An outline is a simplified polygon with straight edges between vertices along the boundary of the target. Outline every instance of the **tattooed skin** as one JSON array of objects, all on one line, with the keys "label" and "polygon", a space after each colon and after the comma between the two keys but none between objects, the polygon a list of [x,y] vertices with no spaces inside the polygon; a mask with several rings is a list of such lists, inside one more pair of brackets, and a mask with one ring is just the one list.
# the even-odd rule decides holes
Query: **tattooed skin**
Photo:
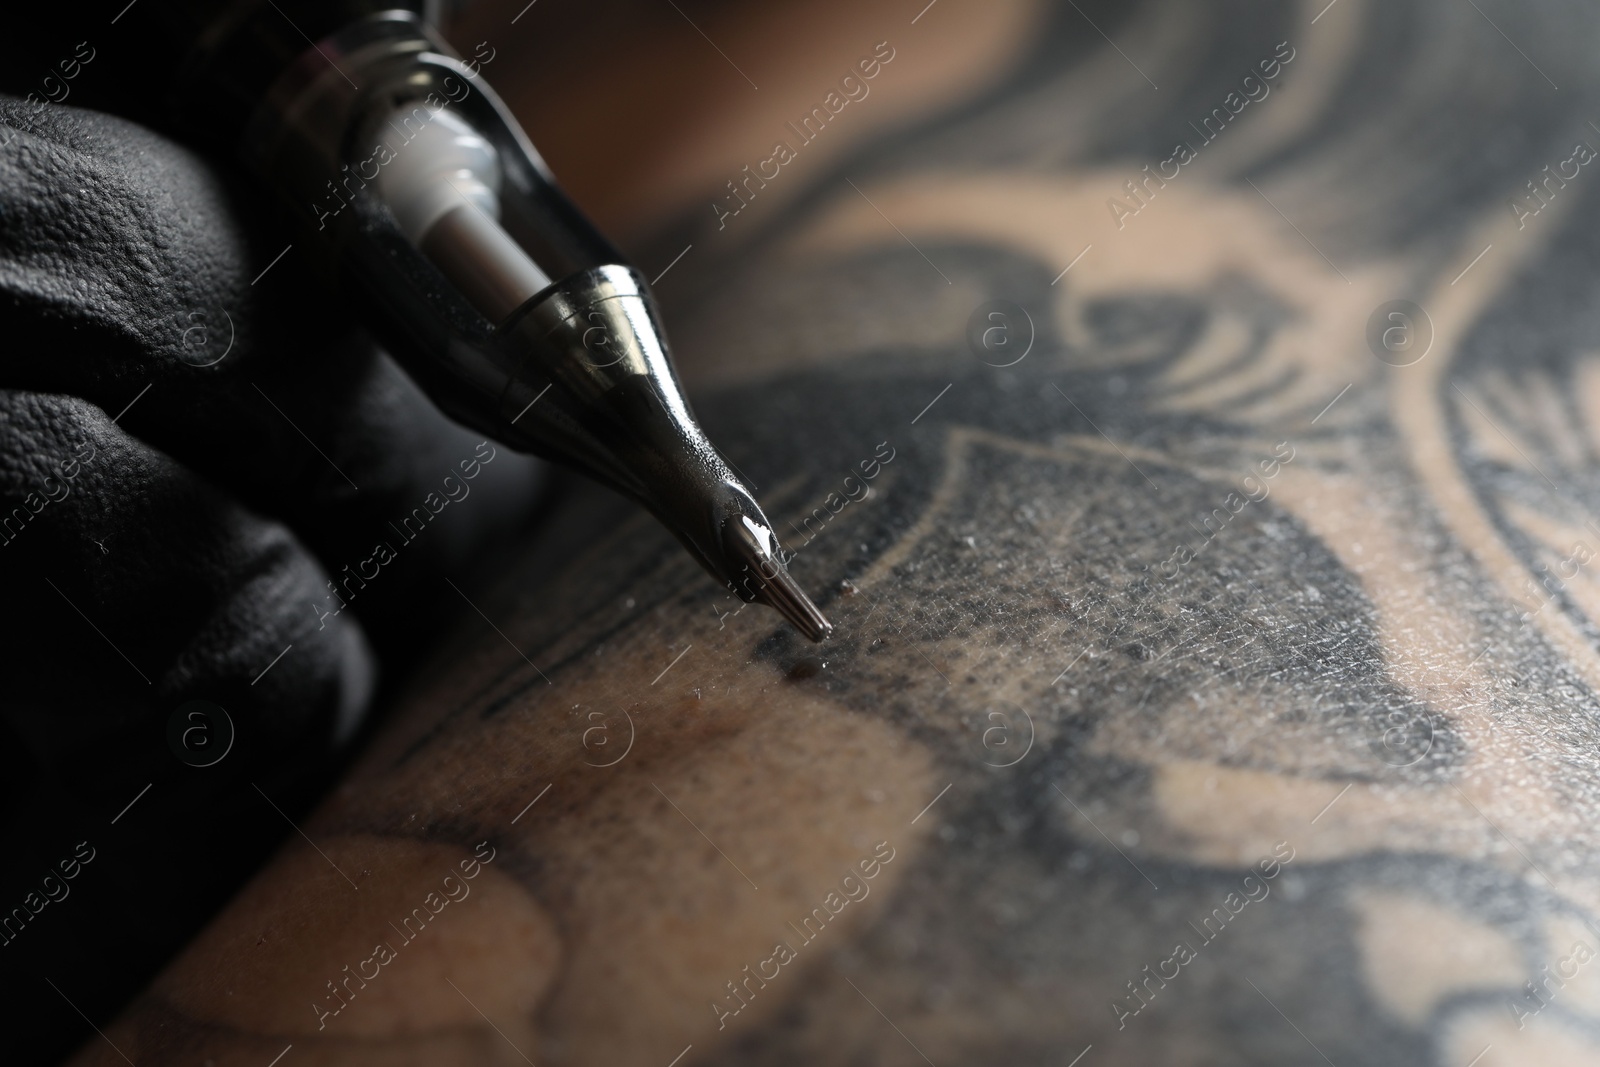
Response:
[{"label": "tattooed skin", "polygon": [[[1600,75],[1587,55],[1600,15],[1588,4],[1154,1],[1041,10],[1002,77],[938,115],[851,154],[745,245],[719,244],[710,211],[697,210],[696,268],[663,294],[704,425],[759,491],[837,632],[819,649],[717,589],[656,524],[598,492],[580,493],[524,566],[468,617],[352,776],[287,849],[106,1036],[137,1063],[266,1062],[292,1042],[294,1063],[785,1064],[1556,1064],[1600,1057],[1600,794],[1595,784],[1600,682],[1600,176],[1575,146],[1600,146]],[[121,1062],[98,1040],[81,1062]]]}]

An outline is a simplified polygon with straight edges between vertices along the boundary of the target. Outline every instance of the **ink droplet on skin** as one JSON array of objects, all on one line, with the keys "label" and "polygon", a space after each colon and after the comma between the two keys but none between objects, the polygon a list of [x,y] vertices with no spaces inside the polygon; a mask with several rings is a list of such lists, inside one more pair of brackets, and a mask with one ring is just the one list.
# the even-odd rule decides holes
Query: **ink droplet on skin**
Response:
[{"label": "ink droplet on skin", "polygon": [[827,663],[817,657],[809,656],[799,659],[789,670],[787,676],[790,681],[797,681],[814,677],[826,669]]}]

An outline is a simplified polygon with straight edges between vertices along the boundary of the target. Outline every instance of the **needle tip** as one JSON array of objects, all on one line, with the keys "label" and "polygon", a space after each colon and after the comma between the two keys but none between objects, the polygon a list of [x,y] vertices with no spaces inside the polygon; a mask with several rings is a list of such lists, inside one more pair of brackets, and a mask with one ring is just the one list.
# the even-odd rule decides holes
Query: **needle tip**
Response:
[{"label": "needle tip", "polygon": [[781,569],[774,577],[767,579],[758,596],[761,601],[776,609],[805,636],[814,642],[820,642],[832,633],[832,625],[786,571]]},{"label": "needle tip", "polygon": [[735,576],[734,583],[744,600],[764,603],[779,611],[792,625],[813,642],[821,642],[832,632],[831,624],[790,575],[769,525],[751,500],[750,507],[758,518],[742,513],[736,521],[730,519],[724,527],[723,540],[727,571]]}]

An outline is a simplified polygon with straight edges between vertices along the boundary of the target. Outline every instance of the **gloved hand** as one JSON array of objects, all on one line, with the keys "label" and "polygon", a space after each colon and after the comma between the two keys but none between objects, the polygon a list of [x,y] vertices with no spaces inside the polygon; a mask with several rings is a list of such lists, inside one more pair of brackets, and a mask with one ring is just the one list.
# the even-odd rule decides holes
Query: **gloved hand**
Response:
[{"label": "gloved hand", "polygon": [[404,656],[444,608],[463,607],[442,576],[491,535],[525,518],[537,481],[533,462],[449,423],[345,315],[245,182],[158,135],[106,114],[0,96],[0,581],[10,617],[0,644],[4,874],[0,876],[0,962],[12,1012],[59,1054],[88,1029],[73,1008],[99,1020],[139,988],[278,839],[358,722],[373,691],[377,653]]}]

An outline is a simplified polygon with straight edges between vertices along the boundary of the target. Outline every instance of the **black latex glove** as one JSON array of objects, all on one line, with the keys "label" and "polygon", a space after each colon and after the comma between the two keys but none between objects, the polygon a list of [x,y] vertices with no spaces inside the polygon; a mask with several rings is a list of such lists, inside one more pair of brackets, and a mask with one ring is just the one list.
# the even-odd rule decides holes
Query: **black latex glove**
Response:
[{"label": "black latex glove", "polygon": [[[93,1034],[67,1001],[99,1021],[134,993],[289,827],[284,814],[303,806],[336,745],[354,729],[372,693],[377,654],[405,655],[445,607],[463,606],[441,573],[524,514],[533,494],[534,464],[448,422],[338,308],[244,183],[157,134],[100,113],[0,97],[0,575],[7,611],[0,647],[0,707],[5,873],[0,879],[0,967],[14,1029],[6,1045],[42,1037],[40,1061]],[[223,707],[237,734],[217,763],[227,730],[217,718],[183,718],[169,744],[168,721],[188,700]],[[326,583],[337,577],[344,611]]]}]

